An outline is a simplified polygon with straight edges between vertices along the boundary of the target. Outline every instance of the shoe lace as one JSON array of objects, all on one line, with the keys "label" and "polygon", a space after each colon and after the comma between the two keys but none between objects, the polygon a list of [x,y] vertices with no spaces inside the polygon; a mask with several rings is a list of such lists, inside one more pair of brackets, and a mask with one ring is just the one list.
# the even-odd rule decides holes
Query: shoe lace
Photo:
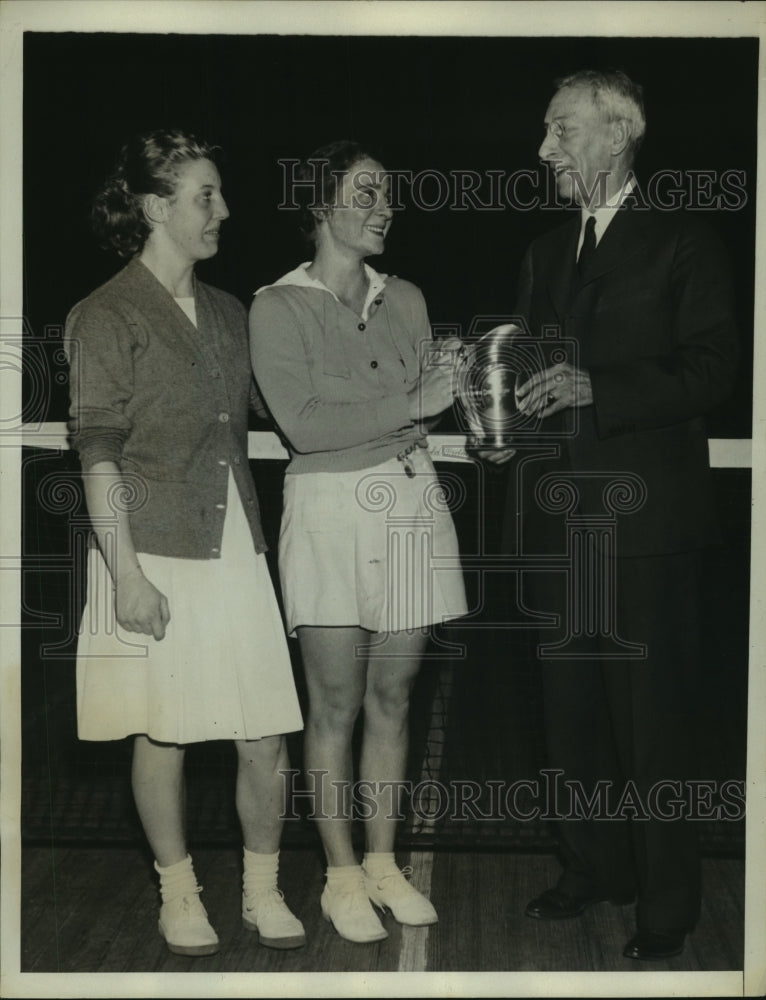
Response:
[{"label": "shoe lace", "polygon": [[203,890],[203,886],[198,885],[187,888],[175,895],[168,893],[166,889],[162,894],[162,902],[167,903],[174,902],[179,899],[184,909],[188,910],[197,904],[199,896]]},{"label": "shoe lace", "polygon": [[335,897],[342,898],[346,901],[346,905],[351,905],[353,900],[367,900],[367,895],[361,870],[349,878],[344,878],[330,883],[328,880],[328,886]]},{"label": "shoe lace", "polygon": [[379,886],[388,879],[397,879],[402,878],[406,881],[413,872],[413,866],[408,865],[399,870],[389,872],[380,876],[376,876],[376,881]]},{"label": "shoe lace", "polygon": [[246,910],[251,911],[258,907],[274,909],[281,906],[284,900],[284,893],[279,889],[275,887],[246,887]]},{"label": "shoe lace", "polygon": [[174,898],[171,902],[178,907],[176,913],[178,917],[192,920],[203,919],[207,919],[206,911],[199,897],[203,887],[198,887],[194,890],[190,890],[181,896]]}]

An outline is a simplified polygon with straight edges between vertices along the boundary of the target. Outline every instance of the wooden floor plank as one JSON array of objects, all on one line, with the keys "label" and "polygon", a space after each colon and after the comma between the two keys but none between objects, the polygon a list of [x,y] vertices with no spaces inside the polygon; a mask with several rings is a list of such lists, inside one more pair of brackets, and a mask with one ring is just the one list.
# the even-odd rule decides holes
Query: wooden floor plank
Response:
[{"label": "wooden floor plank", "polygon": [[562,921],[537,921],[523,916],[526,903],[556,879],[559,869],[554,857],[518,854],[460,854],[439,852],[435,857],[433,883],[446,897],[441,906],[440,934],[431,938],[428,971],[452,970],[517,971],[614,971],[618,972],[717,971],[740,969],[743,961],[744,863],[735,859],[705,859],[703,864],[706,892],[701,918],[682,955],[665,961],[645,963],[623,958],[621,949],[635,931],[633,906],[616,907],[606,902],[590,908],[578,919]]},{"label": "wooden floor plank", "polygon": [[222,943],[218,955],[195,959],[170,954],[157,931],[159,900],[156,876],[145,852],[135,847],[72,847],[56,848],[26,847],[22,859],[21,972],[260,972],[281,974],[295,972],[387,972],[399,970],[401,957],[410,946],[408,962],[423,962],[426,972],[599,971],[638,972],[735,970],[743,966],[744,862],[737,859],[705,858],[703,914],[682,955],[666,962],[638,963],[622,958],[622,947],[634,929],[633,906],[617,907],[604,903],[591,908],[580,919],[558,922],[535,921],[524,916],[526,901],[556,880],[558,866],[553,856],[508,852],[435,851],[431,871],[431,896],[440,918],[437,926],[419,930],[416,950],[389,913],[382,918],[390,936],[382,942],[362,946],[343,940],[322,917],[319,905],[325,874],[318,852],[305,849],[284,851],[279,882],[293,911],[304,923],[308,942],[302,950],[282,951],[265,948],[241,924],[241,852],[234,848],[202,848],[192,851],[204,902]]},{"label": "wooden floor plank", "polygon": [[[697,956],[701,967],[725,969],[743,967],[743,938],[739,931],[744,921],[744,866],[732,863],[726,859],[715,858],[708,860],[704,867],[702,915],[699,925],[690,941],[690,946]],[[733,933],[722,933],[723,928],[732,929]]]}]

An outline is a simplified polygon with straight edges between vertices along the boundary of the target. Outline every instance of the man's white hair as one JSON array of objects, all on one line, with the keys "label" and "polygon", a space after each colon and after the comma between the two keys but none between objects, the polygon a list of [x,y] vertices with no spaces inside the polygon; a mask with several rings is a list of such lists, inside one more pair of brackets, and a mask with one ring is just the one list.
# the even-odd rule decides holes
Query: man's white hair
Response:
[{"label": "man's white hair", "polygon": [[604,115],[608,121],[623,120],[629,122],[630,134],[628,152],[632,162],[641,144],[646,128],[642,87],[631,80],[624,72],[617,70],[598,71],[594,70],[580,70],[556,81],[556,90],[576,86],[585,86],[590,88],[593,101],[596,106]]}]

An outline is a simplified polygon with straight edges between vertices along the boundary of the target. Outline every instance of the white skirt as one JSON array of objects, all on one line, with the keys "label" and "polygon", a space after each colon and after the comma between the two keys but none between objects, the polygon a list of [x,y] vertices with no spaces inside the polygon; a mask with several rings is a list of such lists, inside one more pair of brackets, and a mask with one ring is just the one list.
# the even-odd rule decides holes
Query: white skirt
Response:
[{"label": "white skirt", "polygon": [[357,471],[290,474],[285,476],[284,505],[279,546],[280,575],[289,635],[300,625],[337,626],[359,626],[372,632],[394,632],[418,629],[459,617],[468,612],[455,528],[442,487],[426,450],[419,448],[408,457],[416,474],[409,479],[402,463],[395,458],[372,468]]},{"label": "white skirt", "polygon": [[252,535],[231,473],[221,555],[217,560],[181,559],[138,553],[145,576],[167,597],[171,618],[163,640],[122,629],[115,621],[112,581],[99,549],[89,552],[87,600],[80,627],[77,661],[77,698],[78,736],[84,740],[113,740],[140,733],[159,741],[179,744],[220,739],[248,740],[300,730],[303,726],[283,624],[264,554],[255,554]]}]

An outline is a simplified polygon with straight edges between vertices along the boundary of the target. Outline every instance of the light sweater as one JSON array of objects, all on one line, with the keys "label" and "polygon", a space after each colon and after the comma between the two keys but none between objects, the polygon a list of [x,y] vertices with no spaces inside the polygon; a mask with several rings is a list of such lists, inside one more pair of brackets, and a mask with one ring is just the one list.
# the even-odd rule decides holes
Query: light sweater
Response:
[{"label": "light sweater", "polygon": [[287,472],[291,474],[320,471],[348,471],[374,467],[413,445],[426,445],[424,429],[410,418],[408,395],[419,379],[423,351],[432,337],[423,295],[413,284],[398,278],[381,275],[367,268],[371,292],[362,317],[343,304],[326,286],[305,274],[306,263],[272,285],[258,289],[250,313],[251,357],[258,387],[289,448],[291,459]]}]

